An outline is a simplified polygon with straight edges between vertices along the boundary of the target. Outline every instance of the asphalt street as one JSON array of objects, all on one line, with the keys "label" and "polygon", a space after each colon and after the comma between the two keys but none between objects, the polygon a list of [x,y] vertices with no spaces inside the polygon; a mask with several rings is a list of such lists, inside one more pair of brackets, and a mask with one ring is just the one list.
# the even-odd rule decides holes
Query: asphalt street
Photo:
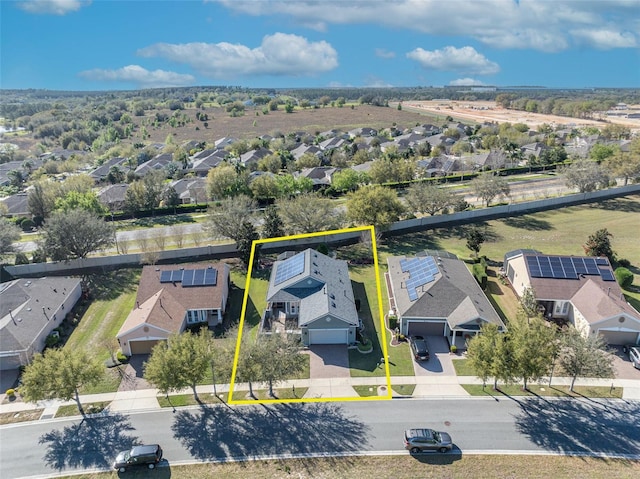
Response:
[{"label": "asphalt street", "polygon": [[3,426],[0,430],[0,476],[4,479],[44,476],[80,470],[108,469],[117,452],[135,443],[160,443],[164,449],[167,466],[191,462],[330,454],[335,455],[368,454],[405,454],[402,441],[403,431],[411,427],[430,427],[450,433],[456,446],[450,454],[453,461],[462,454],[493,453],[577,454],[627,457],[640,459],[640,403],[636,401],[613,400],[483,399],[400,399],[388,401],[353,401],[230,407],[223,405],[179,409],[174,412],[168,409],[122,415],[117,413],[93,418],[43,421]]}]

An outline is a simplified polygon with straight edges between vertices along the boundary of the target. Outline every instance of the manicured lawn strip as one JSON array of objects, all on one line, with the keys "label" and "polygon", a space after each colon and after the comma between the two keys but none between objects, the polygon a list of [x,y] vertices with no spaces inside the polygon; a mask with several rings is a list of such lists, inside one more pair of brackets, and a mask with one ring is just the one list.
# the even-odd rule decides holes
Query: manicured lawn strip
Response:
[{"label": "manicured lawn strip", "polygon": [[[68,405],[64,405],[59,407],[55,415],[56,418],[65,417],[79,416],[80,413],[76,404],[70,404]],[[100,401],[102,402],[97,402],[82,404],[85,414],[93,414],[102,412],[110,403],[110,401]]]},{"label": "manicured lawn strip", "polygon": [[416,385],[414,384],[399,384],[401,385],[392,384],[392,389],[396,394],[406,396],[411,396],[413,393],[415,389]]},{"label": "manicured lawn strip", "polygon": [[453,359],[452,362],[457,376],[471,376],[476,377],[476,374],[473,368],[472,368],[468,359]]},{"label": "manicured lawn strip", "polygon": [[598,386],[575,386],[573,392],[569,391],[569,386],[542,386],[535,384],[528,386],[529,391],[523,391],[522,384],[504,385],[500,385],[498,390],[494,390],[492,386],[492,380],[490,380],[483,390],[482,385],[461,385],[471,396],[490,396],[494,397],[517,396],[526,396],[531,397],[536,396],[568,398],[566,397],[578,398],[582,397],[595,398],[622,398],[623,388],[614,388]]},{"label": "manicured lawn strip", "polygon": [[[264,479],[280,479],[284,477],[346,479],[372,477],[379,479],[451,479],[503,478],[516,479],[569,479],[578,478],[601,479],[634,479],[640,475],[640,461],[621,459],[557,456],[547,456],[427,454],[413,457],[408,454],[399,456],[384,456],[313,458],[282,460],[262,460],[242,462],[215,463],[160,467],[152,475],[162,479],[216,479],[220,478],[233,479],[257,478]],[[88,473],[81,476],[66,476],[70,478],[103,479],[121,477],[115,470],[101,473]],[[126,477],[134,479],[150,477],[148,470],[126,472]]]},{"label": "manicured lawn strip", "polygon": [[118,370],[118,368],[111,368],[105,370],[105,376],[97,385],[88,385],[80,388],[80,395],[107,393],[117,391],[119,387],[122,378],[121,374]]},{"label": "manicured lawn strip", "polygon": [[[162,396],[160,395],[156,397],[160,407],[180,407],[200,404],[194,398],[193,394],[174,394],[176,395]],[[212,393],[200,393],[199,396],[201,403],[208,404],[221,402],[220,399],[216,399]],[[226,393],[218,393],[222,395],[222,399],[226,399]]]},{"label": "manicured lawn strip", "polygon": [[10,424],[22,422],[38,420],[42,414],[44,409],[36,409],[34,410],[28,410],[16,412],[12,412],[0,413],[0,425]]},{"label": "manicured lawn strip", "polygon": [[351,387],[357,392],[360,397],[368,397],[379,396],[378,391],[378,387],[376,386],[364,385],[355,385]]},{"label": "manicured lawn strip", "polygon": [[[269,395],[268,389],[252,389],[256,400],[291,399],[298,399],[302,398],[309,388],[305,387],[296,387],[295,390],[292,388],[274,388],[275,399]],[[253,400],[253,398],[248,397],[248,390],[234,390],[233,399],[237,401]]]}]

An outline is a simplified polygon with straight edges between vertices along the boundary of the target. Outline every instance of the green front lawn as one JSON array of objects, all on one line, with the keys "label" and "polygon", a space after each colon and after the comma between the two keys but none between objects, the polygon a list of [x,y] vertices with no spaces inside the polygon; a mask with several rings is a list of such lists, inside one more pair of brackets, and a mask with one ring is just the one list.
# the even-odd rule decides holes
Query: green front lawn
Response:
[{"label": "green front lawn", "polygon": [[500,385],[499,390],[494,390],[491,383],[484,387],[481,385],[461,385],[471,396],[489,396],[494,397],[517,396],[526,396],[530,397],[534,396],[555,397],[567,398],[568,397],[577,398],[581,397],[596,398],[622,398],[623,388],[615,388],[596,386],[575,386],[573,392],[570,391],[568,386],[542,386],[534,384],[528,386],[528,391],[524,391],[521,384],[505,385]]}]

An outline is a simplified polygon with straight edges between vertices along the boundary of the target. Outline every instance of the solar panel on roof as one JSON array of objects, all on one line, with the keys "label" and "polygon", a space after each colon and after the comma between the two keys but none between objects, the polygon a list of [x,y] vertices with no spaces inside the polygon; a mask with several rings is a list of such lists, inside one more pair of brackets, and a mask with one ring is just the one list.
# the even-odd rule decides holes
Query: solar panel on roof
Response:
[{"label": "solar panel on roof", "polygon": [[160,282],[162,283],[166,283],[171,282],[172,271],[162,271],[160,277]]},{"label": "solar panel on roof", "polygon": [[611,270],[607,269],[600,269],[600,274],[603,280],[606,281],[615,281],[615,278]]},{"label": "solar panel on roof", "polygon": [[586,274],[593,275],[597,275],[599,274],[599,270],[597,266],[596,262],[594,258],[583,258],[587,271]]},{"label": "solar panel on roof", "polygon": [[597,257],[595,260],[597,265],[609,266],[607,265],[609,264],[607,258],[601,257]]},{"label": "solar panel on roof", "polygon": [[214,268],[208,268],[205,272],[204,284],[209,286],[216,285],[217,283],[217,270]]},{"label": "solar panel on roof", "polygon": [[205,270],[203,269],[196,269],[195,271],[194,269],[194,274],[193,285],[195,286],[199,286],[204,285]]},{"label": "solar panel on roof", "polygon": [[194,282],[193,280],[194,274],[194,270],[192,269],[188,269],[183,271],[182,280],[182,286],[185,287],[190,287],[194,286]]},{"label": "solar panel on roof", "polygon": [[275,275],[274,284],[277,285],[294,277],[300,274],[304,271],[305,259],[304,253],[300,253],[287,259],[277,265]]},{"label": "solar panel on roof", "polygon": [[434,281],[434,275],[440,271],[433,257],[428,256],[426,257],[418,257],[408,260],[404,259],[400,261],[402,272],[409,272],[409,278],[406,282],[406,286],[410,300],[415,302],[418,298],[417,288]]}]

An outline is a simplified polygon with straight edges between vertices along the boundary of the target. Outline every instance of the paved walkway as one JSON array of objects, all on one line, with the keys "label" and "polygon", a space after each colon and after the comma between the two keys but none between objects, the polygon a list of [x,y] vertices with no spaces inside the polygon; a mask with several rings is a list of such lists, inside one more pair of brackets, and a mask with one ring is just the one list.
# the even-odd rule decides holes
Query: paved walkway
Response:
[{"label": "paved walkway", "polygon": [[[352,398],[359,397],[352,386],[370,386],[378,389],[378,393],[386,393],[386,377],[369,377],[357,378],[349,377],[347,378],[329,378],[294,380],[280,384],[278,388],[308,388],[304,398],[310,399],[323,398]],[[475,377],[440,375],[431,375],[427,376],[415,376],[393,377],[391,383],[397,385],[416,385],[412,397],[439,397],[443,398],[460,397],[470,397],[461,385],[468,384],[482,384],[481,380]],[[82,396],[80,401],[84,404],[103,401],[110,401],[109,410],[124,413],[160,408],[157,399],[159,393],[154,389],[140,389]],[[0,413],[15,413],[43,409],[40,419],[52,419],[60,405],[75,404],[74,401],[47,400],[36,403],[25,403],[21,401],[7,402],[3,393],[0,397]],[[623,388],[622,399],[640,401],[640,378],[638,379],[576,379],[576,386],[597,386]],[[558,377],[553,379],[552,386],[570,385],[570,378]],[[198,393],[212,393],[211,384],[197,387]],[[217,385],[218,393],[228,392],[230,385]],[[249,389],[247,384],[239,384],[234,388],[238,390]],[[181,393],[192,394],[189,389]],[[262,388],[254,383],[254,389]],[[393,397],[400,397],[394,393]]]}]

